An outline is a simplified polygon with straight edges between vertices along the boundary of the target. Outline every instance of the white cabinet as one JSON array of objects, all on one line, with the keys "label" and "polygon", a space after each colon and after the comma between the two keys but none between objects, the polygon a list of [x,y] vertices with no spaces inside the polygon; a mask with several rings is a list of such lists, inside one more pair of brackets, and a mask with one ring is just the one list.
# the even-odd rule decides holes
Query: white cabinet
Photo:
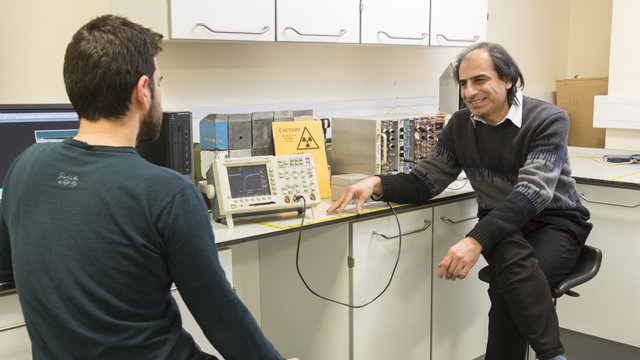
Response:
[{"label": "white cabinet", "polygon": [[430,0],[397,0],[393,1],[383,0],[362,0],[361,25],[361,42],[365,44],[397,44],[420,45],[428,45],[429,41],[429,32]]},{"label": "white cabinet", "polygon": [[[389,287],[376,301],[365,307],[353,310],[353,360],[422,359],[430,359],[431,267],[431,230],[432,208],[406,212],[399,215],[402,232],[402,247],[399,262],[393,279]],[[385,289],[396,262],[399,249],[398,228],[395,216],[390,216],[352,223],[353,293],[352,304],[358,305],[368,302]]]},{"label": "white cabinet", "polygon": [[243,0],[230,1],[218,0],[110,0],[111,13],[125,16],[164,35],[166,39],[299,42],[343,43],[463,46],[486,40],[488,0],[398,0],[394,1],[376,0]]},{"label": "white cabinet", "polygon": [[[349,308],[316,297],[307,289],[299,277],[296,267],[296,249],[298,234],[297,232],[259,239],[261,326],[267,337],[285,358],[294,356],[303,359],[349,359]],[[316,292],[325,297],[343,302],[349,302],[349,270],[347,261],[349,232],[348,222],[305,229],[302,234],[299,255],[299,269],[308,285]]]},{"label": "white cabinet", "polygon": [[475,199],[468,199],[444,205],[435,207],[434,212],[433,280],[432,293],[432,359],[463,360],[475,359],[485,353],[488,330],[488,313],[490,306],[490,301],[487,293],[488,285],[478,279],[477,274],[479,270],[487,264],[482,256],[465,279],[452,281],[437,278],[437,265],[446,254],[449,248],[465,237],[468,232],[477,222],[476,214],[477,210],[477,204]]},{"label": "white cabinet", "polygon": [[7,360],[25,360],[32,359],[31,348],[31,343],[25,326],[17,293],[5,295],[0,295],[0,359]]},{"label": "white cabinet", "polygon": [[112,14],[124,16],[130,20],[143,25],[163,35],[164,39],[169,39],[168,0],[138,0],[134,1],[128,0],[110,0],[110,9]]},{"label": "white cabinet", "polygon": [[32,359],[31,348],[31,343],[25,326],[0,332],[0,359],[7,360],[28,360]]},{"label": "white cabinet", "polygon": [[[172,294],[179,308],[183,327],[193,338],[200,348],[205,352],[216,356],[223,359],[216,349],[211,345],[187,307],[178,290],[174,288],[172,290]],[[229,282],[233,287],[232,257],[232,253],[231,249],[222,249],[218,251],[218,256],[222,267]]]},{"label": "white cabinet", "polygon": [[431,0],[431,18],[430,45],[447,46],[466,46],[486,40],[486,34],[488,11],[488,0]]},{"label": "white cabinet", "polygon": [[277,0],[277,40],[284,42],[314,42],[337,43],[358,43],[360,20],[359,0]]},{"label": "white cabinet", "polygon": [[224,359],[210,343],[200,328],[195,319],[188,309],[178,290],[176,289],[172,289],[172,294],[179,308],[182,321],[182,326],[193,338],[196,343],[201,349],[203,351],[209,354],[215,355],[221,359]]},{"label": "white cabinet", "polygon": [[236,0],[232,1],[218,0],[181,0],[170,2],[171,30],[171,39],[178,39],[238,40],[263,41],[275,41],[275,0]]},{"label": "white cabinet", "polygon": [[640,347],[640,284],[635,266],[640,249],[640,190],[590,185],[578,184],[578,190],[583,196],[583,204],[590,210],[593,229],[587,240],[587,244],[602,249],[603,259],[599,273],[595,278],[575,289],[581,296],[577,298],[563,297],[559,299],[557,307],[561,327],[633,346]]}]

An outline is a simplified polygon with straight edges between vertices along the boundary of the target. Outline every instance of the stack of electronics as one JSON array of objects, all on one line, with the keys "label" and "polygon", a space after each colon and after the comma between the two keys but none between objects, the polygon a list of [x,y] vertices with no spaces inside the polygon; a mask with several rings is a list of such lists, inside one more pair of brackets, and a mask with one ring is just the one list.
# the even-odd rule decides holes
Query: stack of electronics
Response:
[{"label": "stack of electronics", "polygon": [[297,210],[319,204],[320,196],[312,154],[275,156],[272,123],[280,121],[292,121],[303,118],[313,119],[313,114],[311,110],[296,111],[257,112],[241,114],[209,114],[200,121],[200,147],[201,169],[206,181],[198,185],[210,200],[214,219],[219,222],[225,220],[228,227],[234,227],[233,215],[244,215],[269,212]]},{"label": "stack of electronics", "polygon": [[312,109],[295,111],[258,112],[237,114],[209,114],[200,121],[200,151],[215,151],[225,157],[231,158],[268,155],[274,155],[274,149],[271,123],[279,121],[293,121],[297,118],[304,117],[313,117]]},{"label": "stack of electronics", "polygon": [[161,130],[159,137],[153,142],[139,144],[136,149],[140,155],[152,163],[172,169],[184,175],[192,181],[194,180],[193,161],[192,124],[192,113],[186,112],[164,112]]},{"label": "stack of electronics", "polygon": [[332,155],[333,159],[332,170],[333,174],[346,174],[351,173],[370,174],[395,174],[401,172],[407,173],[411,171],[414,165],[433,151],[445,123],[444,116],[386,115],[373,116],[356,118],[334,118],[332,126]]}]

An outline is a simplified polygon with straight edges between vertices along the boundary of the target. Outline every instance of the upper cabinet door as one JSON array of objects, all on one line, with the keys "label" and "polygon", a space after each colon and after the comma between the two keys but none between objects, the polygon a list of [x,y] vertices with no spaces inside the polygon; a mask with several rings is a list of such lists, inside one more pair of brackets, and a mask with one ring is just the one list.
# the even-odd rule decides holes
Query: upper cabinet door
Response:
[{"label": "upper cabinet door", "polygon": [[430,45],[449,46],[466,46],[486,40],[486,34],[488,10],[488,0],[431,0],[431,22]]},{"label": "upper cabinet door", "polygon": [[360,38],[359,33],[359,21],[360,17],[359,10],[360,0],[277,0],[277,40],[284,42],[316,42],[339,43],[358,43]]},{"label": "upper cabinet door", "polygon": [[240,40],[253,41],[275,41],[275,0],[236,0],[232,1],[218,0],[177,0],[170,3],[171,30],[171,39],[178,39]]},{"label": "upper cabinet door", "polygon": [[368,44],[394,44],[425,45],[429,45],[429,30],[430,4],[429,0],[396,0],[392,1],[384,0],[362,0],[361,29],[361,42]]}]

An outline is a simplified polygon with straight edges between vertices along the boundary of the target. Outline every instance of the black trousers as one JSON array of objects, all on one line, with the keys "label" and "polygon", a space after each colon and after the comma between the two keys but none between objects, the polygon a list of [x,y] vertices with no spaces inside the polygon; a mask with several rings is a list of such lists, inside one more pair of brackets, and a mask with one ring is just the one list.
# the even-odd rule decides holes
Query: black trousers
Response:
[{"label": "black trousers", "polygon": [[489,332],[485,360],[520,360],[526,357],[527,342],[533,348],[539,359],[545,360],[564,353],[564,349],[560,340],[558,319],[552,299],[550,288],[565,277],[572,269],[580,254],[581,246],[572,232],[559,226],[534,222],[530,222],[519,232],[505,238],[493,248],[483,254],[487,262],[495,270],[488,291],[491,302],[489,314]]}]

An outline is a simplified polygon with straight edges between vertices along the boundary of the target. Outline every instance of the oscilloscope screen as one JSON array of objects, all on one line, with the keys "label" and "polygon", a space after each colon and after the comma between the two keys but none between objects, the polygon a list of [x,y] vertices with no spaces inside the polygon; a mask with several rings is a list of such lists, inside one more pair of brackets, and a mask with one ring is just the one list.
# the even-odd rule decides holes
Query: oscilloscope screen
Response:
[{"label": "oscilloscope screen", "polygon": [[227,167],[227,172],[231,195],[232,198],[239,198],[271,195],[271,192],[269,184],[269,179],[266,165],[247,165],[245,166]]}]

